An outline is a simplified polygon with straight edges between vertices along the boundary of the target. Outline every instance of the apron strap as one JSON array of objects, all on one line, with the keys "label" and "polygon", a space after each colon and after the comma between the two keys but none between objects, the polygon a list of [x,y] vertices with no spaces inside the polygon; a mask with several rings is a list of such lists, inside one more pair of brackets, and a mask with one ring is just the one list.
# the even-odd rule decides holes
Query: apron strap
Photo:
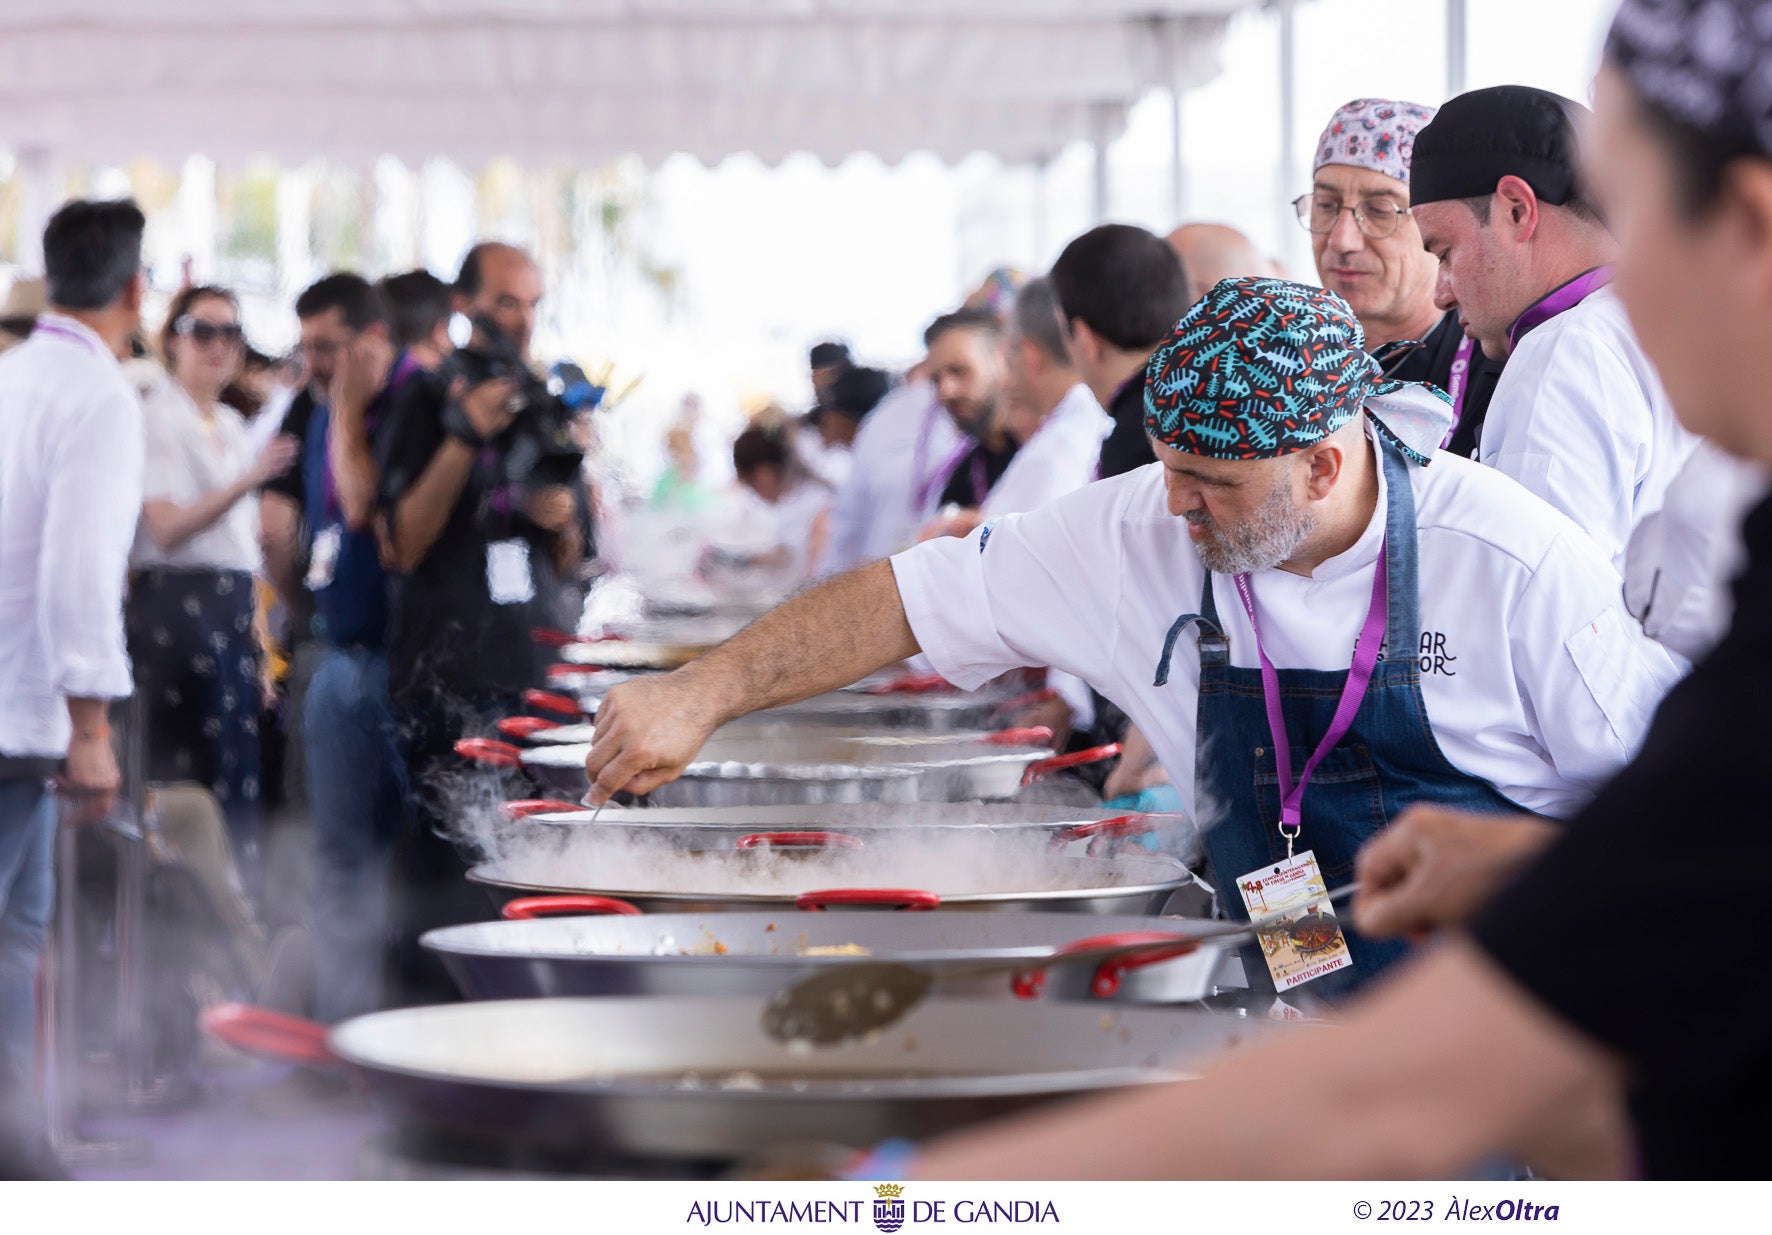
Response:
[{"label": "apron strap", "polygon": [[1388,616],[1386,640],[1391,658],[1404,659],[1415,656],[1420,637],[1417,528],[1415,502],[1408,463],[1398,448],[1387,440],[1384,434],[1376,434],[1376,438],[1387,487],[1386,537],[1385,542]]},{"label": "apron strap", "polygon": [[1167,684],[1174,651],[1179,639],[1188,627],[1197,623],[1201,628],[1199,642],[1202,667],[1228,663],[1228,643],[1220,627],[1212,616],[1197,614],[1184,614],[1173,623],[1166,635],[1153,683],[1156,688]]}]

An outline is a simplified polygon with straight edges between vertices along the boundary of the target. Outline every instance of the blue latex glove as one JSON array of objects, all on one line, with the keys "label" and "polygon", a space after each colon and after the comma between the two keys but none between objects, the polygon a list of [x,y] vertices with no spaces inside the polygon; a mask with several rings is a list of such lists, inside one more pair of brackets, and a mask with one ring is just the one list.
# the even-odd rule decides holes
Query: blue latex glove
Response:
[{"label": "blue latex glove", "polygon": [[[1184,813],[1183,803],[1178,790],[1172,784],[1167,783],[1149,787],[1135,793],[1118,796],[1103,803],[1103,809],[1131,813]],[[1150,834],[1132,838],[1144,848],[1153,850],[1157,849],[1157,836]]]}]

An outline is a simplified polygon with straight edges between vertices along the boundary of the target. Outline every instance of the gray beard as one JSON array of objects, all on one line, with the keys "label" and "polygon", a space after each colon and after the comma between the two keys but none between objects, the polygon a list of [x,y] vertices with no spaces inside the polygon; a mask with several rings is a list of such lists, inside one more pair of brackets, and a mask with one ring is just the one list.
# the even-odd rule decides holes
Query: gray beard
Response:
[{"label": "gray beard", "polygon": [[1233,529],[1218,526],[1204,510],[1189,512],[1184,518],[1208,529],[1209,538],[1195,544],[1200,558],[1209,571],[1222,574],[1254,573],[1273,568],[1290,559],[1316,529],[1316,520],[1307,510],[1295,504],[1285,483],[1276,484],[1248,520]]}]

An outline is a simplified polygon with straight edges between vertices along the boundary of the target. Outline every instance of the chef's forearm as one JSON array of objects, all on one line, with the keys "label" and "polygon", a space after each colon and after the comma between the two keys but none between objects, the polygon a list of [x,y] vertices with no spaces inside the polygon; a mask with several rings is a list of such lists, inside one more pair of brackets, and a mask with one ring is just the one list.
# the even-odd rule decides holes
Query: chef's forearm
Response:
[{"label": "chef's forearm", "polygon": [[[1607,1057],[1530,1001],[1474,949],[1460,943],[1427,956],[1357,1005],[1342,1026],[1297,1029],[1277,1041],[1231,1054],[1192,1081],[1055,1109],[935,1142],[912,1169],[916,1177],[963,1179],[1046,1178],[1445,1178],[1491,1154],[1525,1149],[1577,1111],[1589,1136],[1594,1093],[1616,1090],[1617,1078]],[[1309,1129],[1304,1138],[1277,1133],[1276,1128]],[[1613,1155],[1605,1169],[1616,1172],[1625,1164]]]},{"label": "chef's forearm", "polygon": [[788,601],[680,672],[695,682],[716,710],[721,723],[754,711],[785,704],[846,686],[883,667],[916,654],[920,650],[909,625],[889,562],[879,561],[839,576]]}]

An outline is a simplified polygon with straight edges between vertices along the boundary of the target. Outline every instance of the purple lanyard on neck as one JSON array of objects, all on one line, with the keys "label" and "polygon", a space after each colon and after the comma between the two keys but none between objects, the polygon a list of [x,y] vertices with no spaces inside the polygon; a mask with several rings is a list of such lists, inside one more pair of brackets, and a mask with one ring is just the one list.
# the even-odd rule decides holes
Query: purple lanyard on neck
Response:
[{"label": "purple lanyard on neck", "polygon": [[1352,662],[1331,725],[1302,770],[1296,786],[1292,781],[1290,753],[1277,673],[1262,644],[1249,575],[1233,576],[1237,591],[1254,632],[1261,669],[1264,699],[1275,752],[1277,777],[1281,796],[1280,830],[1288,845],[1288,857],[1292,857],[1293,843],[1301,830],[1303,795],[1310,778],[1323,758],[1350,730],[1373,675],[1388,620],[1387,561],[1381,541],[1368,615],[1359,635]]},{"label": "purple lanyard on neck", "polygon": [[1520,314],[1509,331],[1510,348],[1517,346],[1521,337],[1536,327],[1577,306],[1611,280],[1614,268],[1609,264],[1588,271],[1553,291]]},{"label": "purple lanyard on neck", "polygon": [[111,356],[108,352],[91,338],[80,332],[67,328],[52,320],[40,320],[33,328],[32,333],[51,334],[76,341],[85,347],[102,355]]},{"label": "purple lanyard on neck", "polygon": [[955,469],[975,443],[964,435],[948,458],[932,471],[927,471],[927,453],[936,417],[944,413],[939,400],[934,400],[926,413],[921,426],[914,453],[913,468],[913,486],[909,511],[913,518],[920,518],[927,511],[929,500],[943,488]]},{"label": "purple lanyard on neck", "polygon": [[1448,391],[1453,409],[1452,423],[1441,444],[1442,449],[1449,447],[1463,416],[1465,396],[1468,389],[1471,363],[1475,350],[1474,341],[1467,335],[1460,340],[1448,376]]}]

